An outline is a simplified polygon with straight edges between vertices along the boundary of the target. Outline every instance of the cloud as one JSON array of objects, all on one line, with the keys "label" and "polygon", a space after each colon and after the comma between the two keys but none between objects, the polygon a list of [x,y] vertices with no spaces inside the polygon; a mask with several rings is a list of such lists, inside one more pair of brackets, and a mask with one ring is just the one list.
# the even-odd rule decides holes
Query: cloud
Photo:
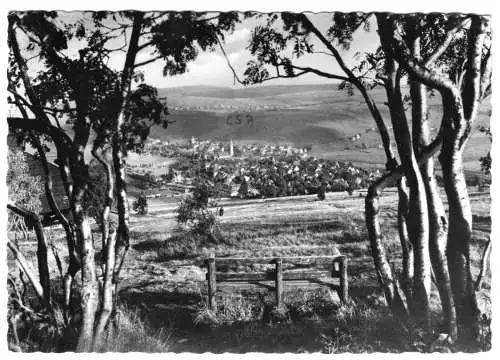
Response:
[{"label": "cloud", "polygon": [[242,41],[246,41],[250,35],[250,30],[247,28],[240,28],[242,29],[235,30],[233,33],[226,37],[226,44],[230,44],[236,42]]},{"label": "cloud", "polygon": [[[219,52],[212,53],[207,53],[201,54],[199,58],[194,62],[188,65],[189,72],[193,75],[201,75],[204,77],[213,77],[218,74],[229,71],[226,60],[223,55]],[[242,49],[238,51],[228,54],[228,58],[232,65],[238,62],[244,55],[245,51],[246,50]]]}]

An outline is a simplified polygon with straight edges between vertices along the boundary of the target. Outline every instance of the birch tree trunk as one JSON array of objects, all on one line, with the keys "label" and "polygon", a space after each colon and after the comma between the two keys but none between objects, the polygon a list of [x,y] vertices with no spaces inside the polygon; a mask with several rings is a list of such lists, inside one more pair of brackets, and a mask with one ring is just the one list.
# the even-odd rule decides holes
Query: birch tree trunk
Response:
[{"label": "birch tree trunk", "polygon": [[449,227],[447,243],[447,258],[457,315],[458,321],[469,326],[475,322],[474,318],[478,315],[478,311],[470,268],[470,242],[472,234],[472,215],[465,177],[463,172],[462,155],[462,151],[451,146],[448,140],[443,145],[443,149],[439,158],[443,172],[443,181],[448,200],[449,208]]},{"label": "birch tree trunk", "polygon": [[[411,136],[407,123],[399,87],[400,79],[396,64],[386,53],[389,77],[386,83],[386,89],[396,142],[401,161],[410,190],[408,217],[408,233],[413,250],[414,262],[414,267],[412,297],[410,302],[412,311],[422,324],[429,325],[429,302],[431,290],[431,273],[429,251],[429,231],[426,193],[422,178],[413,149]],[[385,44],[385,38],[381,35],[381,42]]]},{"label": "birch tree trunk", "polygon": [[82,318],[82,322],[76,352],[88,352],[92,351],[94,330],[96,315],[100,302],[95,259],[95,249],[88,216],[84,212],[82,205],[83,198],[88,186],[88,169],[84,161],[83,147],[71,160],[71,174],[73,174],[73,190],[70,202],[73,216],[75,224],[77,244],[80,248],[82,267],[82,284],[80,294],[81,298]]},{"label": "birch tree trunk", "polygon": [[[381,233],[379,215],[379,197],[384,188],[390,183],[385,179],[380,179],[380,181],[372,185],[368,190],[365,200],[365,217],[374,260],[380,283],[384,291],[388,303],[397,314],[407,317],[407,306],[404,294],[402,294],[399,282],[395,279],[385,254],[385,250],[382,242],[383,238]],[[389,133],[382,116],[374,100],[368,93],[365,87],[346,65],[339,53],[332,44],[309,20],[306,15],[302,15],[304,25],[313,32],[332,54],[341,68],[347,76],[349,81],[359,90],[364,99],[380,133],[383,147],[387,159],[386,170],[395,172],[398,165],[391,146]],[[404,255],[404,272],[403,276],[405,292],[410,293],[408,286],[412,282],[413,272],[413,256],[408,238],[407,224],[409,200],[405,180],[397,182],[399,196],[398,215],[398,227]],[[393,178],[393,173],[389,178]]]},{"label": "birch tree trunk", "polygon": [[382,191],[392,180],[390,176],[384,176],[369,187],[365,200],[365,217],[368,235],[371,247],[372,256],[374,260],[374,264],[377,271],[378,278],[385,295],[386,300],[389,306],[398,317],[403,319],[407,319],[409,315],[408,306],[405,298],[402,292],[398,281],[394,277],[383,244],[383,237],[380,225],[379,214],[380,210],[379,205],[379,197]]},{"label": "birch tree trunk", "polygon": [[129,45],[121,78],[121,96],[122,100],[120,110],[116,120],[114,137],[112,145],[112,152],[115,175],[115,180],[117,196],[117,204],[119,220],[117,232],[116,249],[116,257],[114,273],[114,285],[118,284],[118,279],[124,259],[129,247],[129,210],[126,189],[126,184],[125,163],[123,149],[125,143],[122,128],[125,122],[125,114],[132,78],[142,25],[144,13],[140,12],[135,12]]},{"label": "birch tree trunk", "polygon": [[105,160],[104,154],[99,154],[97,149],[93,149],[92,152],[93,155],[99,162],[104,168],[106,173],[106,185],[104,207],[101,213],[102,233],[102,244],[104,252],[106,252],[106,244],[110,235],[110,218],[111,208],[113,204],[114,196],[114,192],[113,171],[112,164]]},{"label": "birch tree trunk", "polygon": [[404,177],[398,180],[398,192],[399,196],[398,203],[398,231],[402,249],[402,275],[401,284],[407,299],[412,299],[412,293],[414,270],[414,258],[412,245],[409,237],[407,223],[408,223],[409,201],[409,193],[406,178]]},{"label": "birch tree trunk", "polygon": [[443,178],[449,206],[448,263],[458,320],[468,327],[474,326],[478,321],[479,312],[470,267],[470,243],[472,236],[472,214],[463,167],[463,152],[471,133],[472,125],[477,113],[479,103],[482,98],[482,72],[486,70],[482,65],[483,44],[489,24],[487,19],[477,15],[471,17],[470,41],[468,49],[467,63],[462,93],[451,92],[450,96],[443,97],[443,105],[450,117],[446,125],[446,134],[442,152],[439,159],[443,170]]},{"label": "birch tree trunk", "polygon": [[[430,257],[438,289],[445,322],[448,334],[454,342],[457,337],[457,324],[455,308],[448,269],[448,262],[446,256],[446,247],[448,232],[448,223],[446,213],[444,208],[434,170],[434,159],[430,158],[421,165],[422,176],[424,180],[429,216],[429,247]],[[429,123],[427,119],[426,93],[425,86],[413,79],[410,88],[410,93],[412,98],[413,120],[413,128],[414,140],[413,145],[416,153],[419,155],[422,149],[430,144],[430,134]]]},{"label": "birch tree trunk", "polygon": [[[429,246],[430,258],[440,296],[446,330],[453,342],[457,339],[457,326],[456,315],[446,255],[446,247],[448,231],[448,222],[434,171],[434,159],[431,157],[420,166],[426,190],[428,206],[429,232]],[[414,76],[410,76],[410,93],[412,105],[412,131],[414,152],[419,156],[423,148],[430,146],[431,138],[428,117],[427,97],[426,86],[419,82]],[[416,19],[409,29],[410,48],[414,58],[421,61],[420,29]]]},{"label": "birch tree trunk", "polygon": [[[10,202],[9,201],[7,208],[25,219],[26,223],[34,228],[37,240],[37,258],[39,282],[34,278],[30,267],[25,259],[17,248],[13,244],[9,244],[9,248],[13,251],[19,263],[29,278],[37,293],[41,298],[45,306],[52,310],[50,274],[48,264],[48,257],[47,244],[42,225],[36,214],[25,209],[21,208]],[[40,285],[40,289],[36,288]]]},{"label": "birch tree trunk", "polygon": [[[448,224],[447,217],[441,197],[434,170],[434,159],[430,158],[421,165],[421,170],[424,181],[427,196],[429,220],[429,249],[432,266],[436,280],[439,293],[445,322],[448,334],[453,341],[457,339],[457,327],[455,306],[453,298],[446,254],[448,229]],[[412,82],[410,89],[414,111],[413,116],[414,132],[414,146],[416,154],[420,154],[422,149],[430,144],[430,131],[426,113],[425,86],[417,82]]]}]

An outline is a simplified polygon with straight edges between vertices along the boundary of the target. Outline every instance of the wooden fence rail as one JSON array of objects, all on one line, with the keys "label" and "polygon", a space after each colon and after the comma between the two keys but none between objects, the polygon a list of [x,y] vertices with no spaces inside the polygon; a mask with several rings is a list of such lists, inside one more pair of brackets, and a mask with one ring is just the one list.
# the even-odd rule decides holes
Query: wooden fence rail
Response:
[{"label": "wooden fence rail", "polygon": [[[340,300],[344,303],[348,301],[348,278],[347,274],[348,262],[347,257],[335,250],[336,255],[328,256],[283,257],[241,258],[216,258],[213,253],[205,262],[207,269],[207,273],[206,277],[208,284],[208,304],[210,309],[216,310],[216,299],[217,283],[226,282],[245,282],[274,281],[274,288],[276,295],[276,303],[277,307],[281,307],[283,303],[284,282],[289,281],[307,281],[330,285],[333,290],[338,292]],[[226,269],[231,266],[253,266],[257,264],[274,264],[274,269],[268,269],[267,271],[253,272],[237,272],[217,271]],[[339,279],[339,285],[323,283],[319,280],[330,277],[334,279]],[[329,265],[333,268],[327,271],[302,267],[306,265],[309,267]],[[288,270],[284,269],[284,265],[292,265],[300,270]]]}]

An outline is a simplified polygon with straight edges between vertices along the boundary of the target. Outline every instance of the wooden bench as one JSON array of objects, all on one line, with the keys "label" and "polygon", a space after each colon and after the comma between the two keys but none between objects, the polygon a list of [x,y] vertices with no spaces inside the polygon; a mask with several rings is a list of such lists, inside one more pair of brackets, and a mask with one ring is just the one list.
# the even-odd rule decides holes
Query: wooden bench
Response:
[{"label": "wooden bench", "polygon": [[[261,282],[270,281],[274,282],[274,286],[270,286],[276,292],[276,306],[281,307],[283,303],[284,282],[303,281],[312,282],[321,285],[326,285],[338,293],[340,299],[343,303],[347,302],[348,296],[347,257],[340,254],[335,248],[334,255],[324,256],[282,257],[238,258],[215,258],[213,253],[205,262],[207,269],[206,279],[208,284],[208,304],[210,309],[216,309],[216,301],[217,283],[230,282],[256,283]],[[262,272],[237,272],[219,271],[223,268],[227,268],[231,266],[253,266],[257,264],[273,264],[275,268]],[[332,268],[328,270],[309,269],[312,267],[328,266]],[[338,284],[321,281],[328,278],[338,280]],[[284,265],[291,265],[296,267],[292,269],[283,269]]]}]

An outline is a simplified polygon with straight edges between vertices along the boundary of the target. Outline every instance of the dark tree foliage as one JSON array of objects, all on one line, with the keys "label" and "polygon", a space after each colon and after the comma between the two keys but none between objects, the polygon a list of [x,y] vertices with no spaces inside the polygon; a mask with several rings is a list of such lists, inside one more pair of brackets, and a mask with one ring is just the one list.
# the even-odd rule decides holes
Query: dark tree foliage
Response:
[{"label": "dark tree foliage", "polygon": [[[174,12],[143,12],[132,11],[110,12],[82,12],[78,20],[60,12],[27,11],[9,13],[9,102],[18,106],[24,117],[8,118],[10,130],[19,134],[23,141],[54,145],[71,210],[70,221],[59,213],[60,220],[65,226],[69,256],[68,272],[65,277],[65,303],[71,299],[72,282],[77,272],[82,269],[82,285],[76,288],[81,294],[80,308],[67,316],[79,315],[81,322],[77,351],[92,351],[104,346],[104,333],[115,304],[112,288],[117,285],[120,270],[129,245],[128,212],[126,201],[125,160],[126,151],[140,151],[152,125],[168,126],[168,112],[156,89],[148,85],[140,67],[155,61],[163,61],[165,75],[176,75],[187,71],[188,63],[196,58],[200,51],[212,50],[224,40],[224,32],[232,32],[239,17],[238,13]],[[94,209],[102,206],[97,199],[103,187],[90,176],[85,152],[89,147],[94,154],[103,154],[111,148],[113,157],[102,162],[112,166],[115,175],[106,177],[115,184],[119,222],[116,238],[110,233],[106,254],[106,271],[102,293],[97,283],[93,241],[89,231],[88,218]],[[121,71],[107,65],[111,57],[124,53],[124,65]],[[147,60],[137,61],[139,52]],[[104,195],[108,209],[109,194]],[[35,62],[39,65],[34,72],[32,67]]]},{"label": "dark tree foliage", "polygon": [[138,215],[147,215],[148,211],[148,204],[146,196],[143,194],[142,194],[134,201],[133,206],[133,210],[136,211]]},{"label": "dark tree foliage", "polygon": [[[484,156],[480,157],[479,162],[480,160],[481,167],[481,171],[486,175],[491,175],[491,168],[492,162],[491,155],[491,151],[490,151]],[[492,141],[492,135],[491,131],[489,127],[481,126],[479,129],[480,132],[483,133],[489,138],[490,142]]]}]

